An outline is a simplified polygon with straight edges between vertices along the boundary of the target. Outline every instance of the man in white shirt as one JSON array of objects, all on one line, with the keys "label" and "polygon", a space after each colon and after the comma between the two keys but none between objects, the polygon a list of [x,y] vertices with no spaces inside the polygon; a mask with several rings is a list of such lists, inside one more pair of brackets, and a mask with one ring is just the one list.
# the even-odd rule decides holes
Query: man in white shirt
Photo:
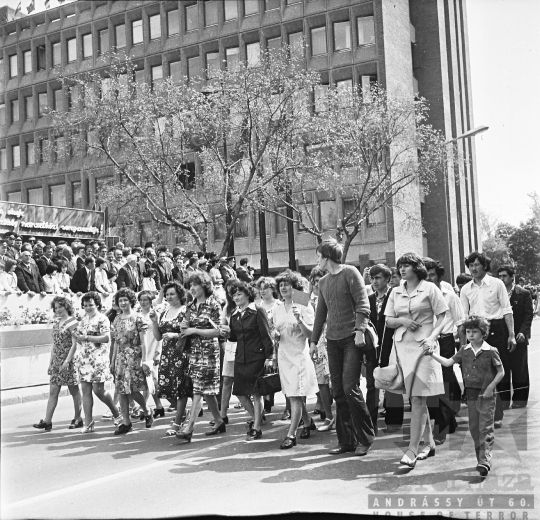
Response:
[{"label": "man in white shirt", "polygon": [[[505,374],[502,380],[497,386],[497,395],[495,417],[495,428],[501,428],[505,408],[499,394],[510,391],[510,353],[514,351],[516,347],[513,313],[507,290],[503,282],[497,278],[491,276],[487,273],[490,269],[490,259],[482,253],[473,252],[465,260],[465,264],[469,269],[473,279],[462,287],[460,299],[466,315],[478,315],[490,320],[490,331],[486,342],[493,347],[497,348],[504,368]],[[465,331],[460,331],[461,341],[465,343]]]}]

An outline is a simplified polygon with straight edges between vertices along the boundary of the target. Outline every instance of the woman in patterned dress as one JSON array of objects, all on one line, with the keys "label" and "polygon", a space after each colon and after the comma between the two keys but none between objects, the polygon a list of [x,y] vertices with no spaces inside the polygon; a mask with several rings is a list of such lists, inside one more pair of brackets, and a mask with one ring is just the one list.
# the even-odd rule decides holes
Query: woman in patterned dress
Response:
[{"label": "woman in patterned dress", "polygon": [[76,345],[72,332],[79,324],[73,316],[74,310],[72,302],[64,296],[56,296],[53,300],[51,306],[55,314],[55,318],[52,331],[53,345],[48,372],[50,376],[50,391],[45,418],[38,423],[33,425],[36,428],[51,432],[52,426],[52,418],[58,402],[59,393],[63,385],[67,385],[73,400],[75,412],[75,417],[71,422],[69,429],[82,428],[83,424],[81,416],[81,397],[79,389],[79,377],[72,360]]},{"label": "woman in patterned dress", "polygon": [[93,398],[92,391],[109,408],[115,420],[115,426],[121,421],[119,409],[114,404],[112,396],[105,389],[105,382],[111,379],[109,343],[110,324],[108,319],[101,311],[102,305],[99,293],[92,291],[82,295],[81,304],[85,313],[77,329],[73,334],[80,346],[75,363],[78,369],[82,389],[84,416],[84,426],[80,433],[88,433],[94,431],[94,421],[92,416],[93,404]]},{"label": "woman in patterned dress", "polygon": [[195,422],[202,404],[202,398],[204,397],[215,421],[215,427],[205,435],[213,435],[226,432],[225,423],[220,414],[217,399],[219,393],[220,375],[220,350],[218,341],[221,306],[213,294],[213,288],[210,276],[205,272],[198,272],[191,275],[188,282],[193,299],[188,308],[186,319],[182,324],[182,337],[189,337],[191,341],[189,364],[189,372],[193,385],[193,402],[189,421],[183,430],[177,434],[177,438],[182,438],[190,442],[192,436]]},{"label": "woman in patterned dress", "polygon": [[[181,324],[184,319],[186,311],[185,303],[186,299],[186,292],[182,284],[177,281],[172,281],[163,286],[160,293],[165,299],[168,305],[167,309],[163,312],[159,318],[154,310],[150,311],[149,316],[151,320],[155,339],[162,342],[161,357],[158,374],[158,398],[165,398],[170,401],[174,400],[176,408],[175,419],[171,427],[166,431],[166,435],[173,436],[178,433],[187,402],[188,397],[193,397],[187,376],[189,365],[189,352],[177,348],[178,342],[181,332]],[[156,414],[162,415],[162,412],[158,412],[158,404],[156,404]]]},{"label": "woman in patterned dress", "polygon": [[141,315],[132,310],[137,301],[135,293],[130,289],[122,288],[115,294],[114,299],[121,312],[115,319],[112,325],[111,334],[112,339],[111,343],[112,353],[111,365],[113,369],[116,387],[119,394],[120,402],[123,418],[123,422],[113,434],[120,435],[128,433],[132,428],[129,411],[129,405],[130,399],[138,403],[145,416],[146,429],[153,425],[153,417],[147,406],[146,401],[142,394],[148,388],[146,377],[151,375],[151,369],[146,363],[146,332],[148,327]]}]

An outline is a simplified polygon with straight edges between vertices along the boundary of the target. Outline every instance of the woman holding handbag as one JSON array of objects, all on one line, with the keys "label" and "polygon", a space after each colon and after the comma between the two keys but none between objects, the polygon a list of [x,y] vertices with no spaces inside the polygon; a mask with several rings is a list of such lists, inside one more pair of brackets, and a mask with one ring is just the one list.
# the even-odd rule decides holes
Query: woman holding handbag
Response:
[{"label": "woman holding handbag", "polygon": [[[273,346],[269,323],[266,312],[263,308],[254,304],[254,290],[244,282],[239,282],[230,290],[237,307],[231,318],[229,340],[237,343],[234,366],[234,382],[233,391],[253,420],[247,433],[250,440],[256,440],[262,437],[261,422],[262,424],[263,399],[258,386],[258,379],[264,375],[265,367],[272,367]],[[250,401],[253,396],[253,403]]]},{"label": "woman holding handbag", "polygon": [[301,417],[305,423],[299,438],[308,439],[315,428],[313,420],[308,414],[305,404],[307,396],[316,394],[319,390],[315,368],[309,353],[309,340],[313,329],[314,315],[312,306],[297,305],[293,301],[293,290],[304,291],[301,275],[288,269],[275,278],[283,301],[283,305],[275,308],[273,312],[274,323],[279,336],[278,365],[283,393],[291,399],[291,422],[288,433],[281,445],[280,449],[289,449],[296,445],[296,434]]},{"label": "woman holding handbag", "polygon": [[[394,336],[394,348],[391,355],[390,364],[397,361],[402,372],[405,392],[411,397],[411,430],[409,446],[400,463],[413,469],[417,461],[435,455],[435,445],[432,433],[427,406],[427,396],[444,394],[444,387],[441,367],[433,359],[424,356],[423,347],[434,348],[437,354],[439,349],[437,339],[442,329],[444,317],[448,308],[441,293],[434,284],[424,281],[427,277],[427,271],[421,258],[413,253],[408,253],[399,258],[397,267],[405,283],[393,289],[389,296],[385,312],[387,326],[396,330]],[[424,438],[428,441],[423,451],[418,453],[420,440],[425,432]]]}]

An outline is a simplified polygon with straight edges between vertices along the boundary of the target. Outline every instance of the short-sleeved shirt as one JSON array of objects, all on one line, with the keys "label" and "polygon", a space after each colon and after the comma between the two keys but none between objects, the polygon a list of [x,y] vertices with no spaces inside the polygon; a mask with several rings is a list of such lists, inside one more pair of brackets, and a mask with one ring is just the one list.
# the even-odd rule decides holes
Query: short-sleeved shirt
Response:
[{"label": "short-sleeved shirt", "polygon": [[508,314],[512,314],[512,309],[506,288],[503,282],[499,279],[486,274],[479,285],[472,280],[463,286],[461,290],[460,297],[463,308],[466,315],[475,314],[484,317],[489,320],[501,319]]},{"label": "short-sleeved shirt", "polygon": [[471,388],[485,390],[495,377],[497,372],[496,367],[503,364],[502,363],[497,349],[484,342],[482,346],[476,355],[472,346],[468,344],[460,349],[452,358],[461,368],[465,388]]}]

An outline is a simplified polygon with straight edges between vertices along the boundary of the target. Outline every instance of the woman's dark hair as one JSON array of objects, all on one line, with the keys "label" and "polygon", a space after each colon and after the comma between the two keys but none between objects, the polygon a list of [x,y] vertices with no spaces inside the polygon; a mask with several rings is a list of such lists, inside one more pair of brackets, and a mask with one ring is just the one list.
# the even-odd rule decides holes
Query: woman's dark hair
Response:
[{"label": "woman's dark hair", "polygon": [[443,278],[445,273],[445,269],[443,265],[438,261],[432,259],[428,257],[424,257],[423,260],[425,266],[427,271],[434,269],[437,276],[440,281]]},{"label": "woman's dark hair", "polygon": [[95,266],[96,268],[99,267],[104,264],[107,264],[106,260],[102,258],[97,258],[95,262]]},{"label": "woman's dark hair", "polygon": [[44,274],[51,275],[58,270],[58,267],[54,264],[49,264],[46,268],[46,273]]},{"label": "woman's dark hair", "polygon": [[188,287],[191,287],[192,284],[199,285],[204,289],[205,294],[207,297],[213,294],[213,286],[211,278],[207,272],[201,272],[203,271],[192,274],[188,280]]},{"label": "woman's dark hair", "polygon": [[51,303],[51,307],[54,312],[55,308],[55,305],[59,305],[64,308],[65,308],[68,314],[68,315],[72,316],[74,313],[74,309],[73,302],[68,298],[64,296],[55,296],[52,301]]},{"label": "woman's dark hair", "polygon": [[317,248],[317,252],[324,258],[332,260],[336,263],[341,264],[343,255],[343,246],[334,239],[327,239],[320,244]]},{"label": "woman's dark hair", "polygon": [[17,262],[9,258],[8,257],[5,261],[5,271],[8,272],[9,272],[14,265],[17,265]]},{"label": "woman's dark hair", "polygon": [[484,253],[480,253],[474,250],[469,256],[465,258],[465,264],[468,268],[470,264],[473,264],[478,258],[478,262],[483,266],[485,271],[490,271],[491,266],[491,262],[490,258],[485,255]]},{"label": "woman's dark hair", "polygon": [[245,282],[240,281],[236,281],[238,282],[231,288],[231,294],[233,295],[237,292],[241,292],[245,294],[248,298],[250,302],[254,302],[255,298],[255,293],[252,287]]},{"label": "woman's dark hair", "polygon": [[118,290],[114,296],[114,300],[117,306],[119,305],[119,299],[122,297],[128,298],[129,301],[132,308],[134,307],[137,302],[136,294],[133,290],[126,288],[120,288],[122,289]]},{"label": "woman's dark hair", "polygon": [[483,338],[486,339],[489,333],[490,324],[488,320],[483,317],[476,315],[470,315],[465,319],[461,325],[464,331],[474,329],[479,329],[482,333]]},{"label": "woman's dark hair", "polygon": [[143,277],[148,278],[150,278],[157,273],[157,270],[153,268],[149,268],[143,273]]},{"label": "woman's dark hair", "polygon": [[152,303],[156,296],[155,295],[152,291],[148,291],[146,290],[140,292],[137,297],[138,301],[140,302],[143,297],[147,297],[150,301]]},{"label": "woman's dark hair", "polygon": [[271,288],[273,297],[278,300],[279,296],[278,287],[274,278],[270,277],[266,276],[268,277],[262,277],[258,279],[255,283],[259,291],[261,290],[263,286]]},{"label": "woman's dark hair", "polygon": [[280,273],[275,279],[278,289],[281,283],[285,282],[291,285],[291,287],[297,290],[301,291],[305,291],[304,285],[300,273],[287,269]]},{"label": "woman's dark hair", "polygon": [[185,304],[186,300],[186,291],[184,287],[177,281],[173,281],[166,283],[163,287],[163,295],[165,296],[168,290],[172,288],[174,289],[178,297],[181,304]]},{"label": "woman's dark hair", "polygon": [[83,309],[85,301],[94,301],[96,306],[100,312],[102,308],[102,302],[101,297],[99,293],[95,291],[90,291],[82,296],[81,301],[81,306]]},{"label": "woman's dark hair", "polygon": [[315,266],[311,271],[309,277],[309,281],[312,283],[314,279],[318,277],[321,278],[327,274],[327,271],[321,269],[317,266]]},{"label": "woman's dark hair", "polygon": [[414,253],[406,253],[399,258],[397,262],[397,269],[399,270],[401,265],[410,265],[415,273],[419,280],[425,280],[427,277],[427,270],[422,260],[419,256]]},{"label": "woman's dark hair", "polygon": [[230,316],[235,309],[236,308],[236,304],[233,299],[232,296],[236,290],[236,288],[241,281],[237,279],[229,279],[226,283],[224,288],[226,296],[226,305],[225,312],[227,316]]},{"label": "woman's dark hair", "polygon": [[56,263],[60,272],[63,267],[68,267],[68,262],[65,260],[58,260]]}]

